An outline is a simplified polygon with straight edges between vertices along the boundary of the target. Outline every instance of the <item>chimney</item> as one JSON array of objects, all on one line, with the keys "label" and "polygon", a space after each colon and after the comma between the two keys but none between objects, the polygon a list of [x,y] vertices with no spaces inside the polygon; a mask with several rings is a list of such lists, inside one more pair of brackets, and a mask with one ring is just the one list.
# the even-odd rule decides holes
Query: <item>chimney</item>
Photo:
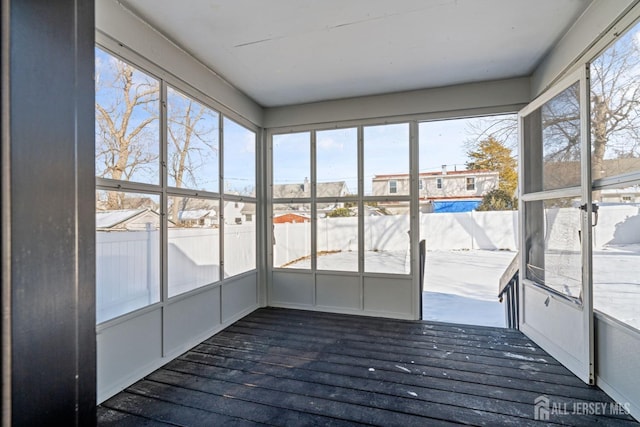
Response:
[{"label": "chimney", "polygon": [[309,182],[308,177],[305,177],[303,185],[303,193],[304,191],[305,195],[307,194],[311,195],[310,194]]},{"label": "chimney", "polygon": [[442,175],[446,175],[447,173],[447,165],[445,164],[446,165],[442,165]]}]

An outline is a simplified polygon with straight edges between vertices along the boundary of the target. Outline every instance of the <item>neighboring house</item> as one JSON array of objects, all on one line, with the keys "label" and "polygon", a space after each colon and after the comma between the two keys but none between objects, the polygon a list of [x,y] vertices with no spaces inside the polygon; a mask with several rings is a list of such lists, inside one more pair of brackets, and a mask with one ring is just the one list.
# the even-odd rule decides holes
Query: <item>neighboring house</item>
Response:
[{"label": "neighboring house", "polygon": [[243,211],[245,204],[244,202],[236,201],[224,201],[224,223],[228,225],[235,224],[243,224]]},{"label": "neighboring house", "polygon": [[159,228],[160,218],[159,214],[155,211],[148,208],[142,209],[108,210],[96,212],[96,231],[133,231],[154,230]]},{"label": "neighboring house", "polygon": [[[273,199],[288,199],[311,198],[311,186],[307,177],[301,184],[273,184]],[[321,198],[344,197],[350,194],[345,181],[337,181],[333,182],[321,182],[316,184],[316,197]],[[344,203],[340,202],[328,202],[326,203],[317,203],[316,208],[320,217],[337,208],[344,207]],[[286,206],[282,205],[285,210],[300,210],[305,208],[304,203],[287,203]]]},{"label": "neighboring house", "polygon": [[[311,198],[311,186],[308,178],[305,178],[302,184],[273,184],[273,198],[289,199],[298,198]],[[334,182],[320,182],[316,184],[316,197],[343,197],[349,195],[349,193],[345,181],[338,181]]]},{"label": "neighboring house", "polygon": [[[570,187],[579,185],[581,178],[580,162],[576,161],[565,161],[563,162],[545,162],[543,170],[543,181],[546,188],[550,189]],[[605,189],[594,193],[594,202],[605,203],[640,203],[640,186],[636,185],[620,189]],[[632,173],[640,169],[640,158],[622,158],[618,159],[605,159],[602,164],[601,176],[611,176]]]},{"label": "neighboring house", "polygon": [[254,203],[247,203],[249,204],[244,204],[243,208],[241,210],[241,214],[243,218],[243,222],[255,222],[256,208],[256,204]]},{"label": "neighboring house", "polygon": [[[442,171],[436,172],[425,172],[419,174],[418,192],[421,212],[462,212],[474,210],[480,203],[484,195],[490,191],[498,188],[499,180],[499,175],[498,171],[479,170],[447,171],[444,166]],[[374,176],[372,183],[373,196],[409,195],[410,179],[409,174],[388,174]],[[408,203],[382,202],[378,204],[396,213],[408,211]]]},{"label": "neighboring house", "polygon": [[310,222],[310,217],[308,214],[288,212],[289,213],[285,213],[274,215],[273,222],[274,224],[291,223],[301,223]]},{"label": "neighboring house", "polygon": [[[620,189],[608,189],[600,190],[598,200],[593,200],[603,204],[618,204],[622,203],[635,204],[640,204],[640,184]],[[594,193],[594,197],[598,192]]]},{"label": "neighboring house", "polygon": [[210,209],[193,209],[191,210],[184,210],[179,212],[178,215],[181,225],[188,227],[218,227],[218,220],[217,211]]}]

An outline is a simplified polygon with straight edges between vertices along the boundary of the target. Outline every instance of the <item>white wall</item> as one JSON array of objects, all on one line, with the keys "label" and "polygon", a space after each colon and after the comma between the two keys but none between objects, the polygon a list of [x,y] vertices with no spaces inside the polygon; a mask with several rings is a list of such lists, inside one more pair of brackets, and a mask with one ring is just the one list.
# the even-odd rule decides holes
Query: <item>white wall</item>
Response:
[{"label": "white wall", "polygon": [[530,84],[528,77],[513,79],[469,84],[389,94],[355,98],[265,109],[264,124],[266,128],[274,128],[299,125],[370,119],[387,117],[417,115],[435,113],[445,117],[471,115],[473,109],[485,109],[488,115],[491,108],[494,113],[517,111],[530,100],[529,88]]}]

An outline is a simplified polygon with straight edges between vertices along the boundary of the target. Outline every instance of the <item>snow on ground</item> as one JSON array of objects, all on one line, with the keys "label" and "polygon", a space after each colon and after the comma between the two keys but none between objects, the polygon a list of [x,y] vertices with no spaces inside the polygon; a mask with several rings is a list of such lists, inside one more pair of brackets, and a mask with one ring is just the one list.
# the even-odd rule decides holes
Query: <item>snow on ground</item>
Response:
[{"label": "snow on ground", "polygon": [[447,322],[500,327],[505,327],[505,318],[504,305],[498,301],[497,295],[499,279],[513,258],[516,253],[511,251],[462,250],[458,251],[428,251],[426,255],[423,301],[423,319]]},{"label": "snow on ground", "polygon": [[[423,319],[455,323],[505,327],[504,305],[497,300],[499,278],[516,254],[512,251],[470,250],[454,250],[450,251],[428,251],[426,255],[423,300]],[[610,246],[594,251],[594,308],[640,330],[640,244]],[[384,252],[366,252],[365,257],[366,271],[405,273],[408,267],[405,250]],[[323,270],[357,271],[357,252],[342,252],[324,255],[318,258],[318,269]],[[307,258],[295,264],[294,268],[311,268]]]}]

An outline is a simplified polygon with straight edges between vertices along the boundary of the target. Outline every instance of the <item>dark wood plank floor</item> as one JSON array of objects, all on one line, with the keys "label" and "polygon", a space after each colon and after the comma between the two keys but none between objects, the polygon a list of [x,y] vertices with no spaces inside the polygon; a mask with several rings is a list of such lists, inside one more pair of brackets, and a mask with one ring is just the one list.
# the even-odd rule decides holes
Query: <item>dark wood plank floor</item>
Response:
[{"label": "dark wood plank floor", "polygon": [[[420,321],[405,321],[269,308],[256,311],[105,402],[98,407],[99,426],[149,425],[216,426],[220,425],[337,426],[358,424],[388,426],[474,425],[483,426],[512,425],[639,425],[628,415],[589,415],[583,410],[593,403],[613,404],[606,394],[583,383],[518,331],[504,329]],[[566,408],[566,413],[552,413],[548,422],[534,420],[534,399],[546,394],[553,408]],[[582,414],[574,414],[574,407],[582,410]]]}]

